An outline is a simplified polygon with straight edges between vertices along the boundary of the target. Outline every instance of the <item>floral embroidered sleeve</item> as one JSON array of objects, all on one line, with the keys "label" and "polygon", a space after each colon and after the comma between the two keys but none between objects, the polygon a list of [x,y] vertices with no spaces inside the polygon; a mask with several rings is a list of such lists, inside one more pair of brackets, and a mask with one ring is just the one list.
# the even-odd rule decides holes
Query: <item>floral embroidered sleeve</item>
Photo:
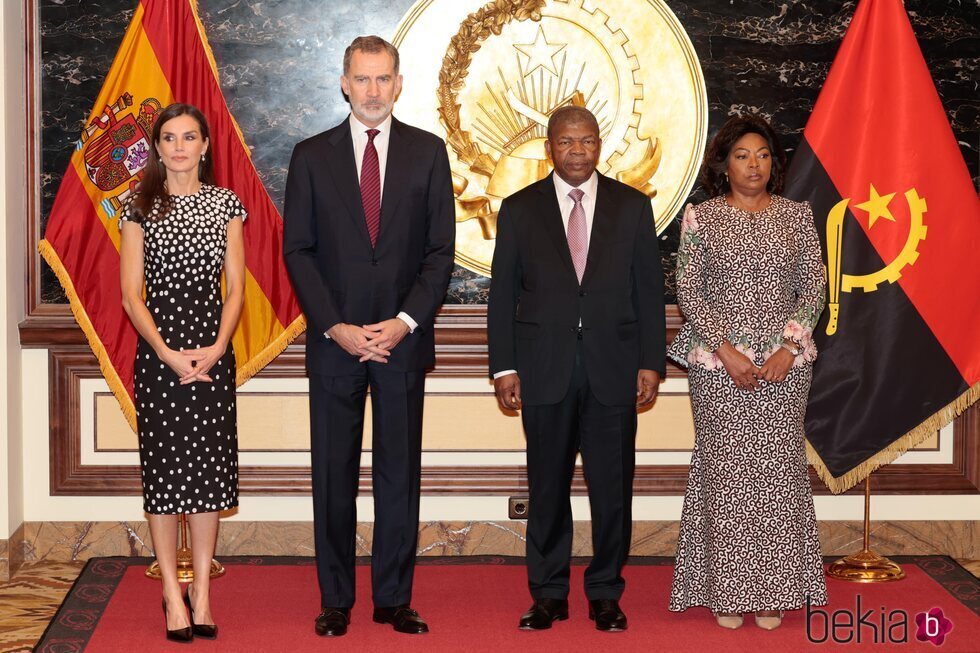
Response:
[{"label": "floral embroidered sleeve", "polygon": [[678,306],[694,330],[696,337],[702,341],[705,350],[711,352],[721,346],[728,334],[723,321],[707,300],[705,272],[705,252],[704,235],[698,222],[693,206],[688,205],[685,210],[681,227],[681,234],[677,257],[677,268],[676,273]]},{"label": "floral embroidered sleeve", "polygon": [[821,248],[810,205],[806,201],[803,205],[801,225],[797,233],[800,255],[800,263],[797,271],[795,287],[797,303],[786,324],[782,336],[798,344],[802,349],[800,357],[803,361],[812,362],[816,357],[817,351],[811,336],[825,306],[826,278],[822,258]]}]

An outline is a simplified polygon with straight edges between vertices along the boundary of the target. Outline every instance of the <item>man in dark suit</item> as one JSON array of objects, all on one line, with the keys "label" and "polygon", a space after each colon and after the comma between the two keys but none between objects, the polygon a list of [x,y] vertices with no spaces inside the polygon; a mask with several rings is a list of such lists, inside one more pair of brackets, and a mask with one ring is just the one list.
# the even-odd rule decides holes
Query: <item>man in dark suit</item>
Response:
[{"label": "man in dark suit", "polygon": [[498,402],[507,410],[522,409],[526,437],[529,490],[527,562],[533,605],[520,619],[520,629],[549,629],[554,621],[567,619],[572,525],[569,492],[577,453],[581,451],[591,507],[594,556],[585,574],[585,589],[597,630],[623,631],[628,623],[618,603],[625,585],[621,572],[630,547],[632,486],[635,462],[636,407],[653,402],[665,370],[665,328],[662,273],[650,201],[644,194],[595,172],[601,145],[596,118],[585,107],[565,106],[551,114],[545,147],[555,173],[508,197],[500,208],[488,308],[489,358]]},{"label": "man in dark suit", "polygon": [[346,633],[355,596],[355,502],[358,486],[366,390],[371,387],[373,426],[373,491],[375,511],[372,554],[373,621],[392,624],[396,632],[427,633],[427,625],[410,606],[418,527],[424,371],[434,364],[434,316],[443,300],[453,265],[455,230],[454,203],[446,146],[439,137],[395,120],[390,114],[402,84],[397,50],[378,36],[356,38],[345,53],[341,86],[351,105],[351,116],[338,125],[295,146],[288,174],[285,202],[284,255],[290,277],[307,320],[307,368],[309,373],[315,544],[322,609],[314,624],[319,635],[338,636]]}]

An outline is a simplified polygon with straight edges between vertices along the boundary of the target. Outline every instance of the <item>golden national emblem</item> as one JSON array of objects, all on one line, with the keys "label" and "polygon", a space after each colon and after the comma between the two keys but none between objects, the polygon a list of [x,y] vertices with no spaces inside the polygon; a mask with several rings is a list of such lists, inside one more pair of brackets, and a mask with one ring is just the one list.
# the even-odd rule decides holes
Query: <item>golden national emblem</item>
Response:
[{"label": "golden national emblem", "polygon": [[487,3],[476,0],[419,0],[403,18],[392,41],[400,50],[402,71],[408,76],[398,106],[399,114],[413,124],[443,136],[449,145],[457,219],[457,263],[482,275],[489,275],[496,232],[496,215],[503,198],[550,173],[551,167],[543,148],[548,117],[556,109],[569,103],[589,108],[598,118],[603,146],[598,171],[639,189],[651,198],[658,233],[667,227],[690,193],[700,165],[707,129],[707,103],[703,77],[694,49],[678,20],[661,0],[497,0]]}]

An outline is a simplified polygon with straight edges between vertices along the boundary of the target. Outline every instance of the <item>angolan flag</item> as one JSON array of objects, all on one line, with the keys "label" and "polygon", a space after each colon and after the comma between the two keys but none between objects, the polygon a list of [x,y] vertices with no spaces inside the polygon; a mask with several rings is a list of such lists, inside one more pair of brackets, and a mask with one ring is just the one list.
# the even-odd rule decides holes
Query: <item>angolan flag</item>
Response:
[{"label": "angolan flag", "polygon": [[121,306],[118,217],[121,207],[135,189],[147,157],[147,146],[153,122],[160,109],[176,101],[197,105],[207,117],[211,128],[211,151],[218,185],[234,190],[250,215],[244,230],[246,279],[243,313],[233,339],[239,386],[275,357],[306,327],[282,261],[282,219],[257,175],[241,133],[226,104],[218,82],[217,69],[193,0],[140,0],[62,180],[39,250],[65,288],[72,310],[98,360],[108,384],[134,429],[133,374],[137,334]]},{"label": "angolan flag", "polygon": [[901,0],[861,0],[805,129],[803,141],[789,169],[786,195],[795,200],[810,200],[824,245],[828,275],[828,307],[814,334],[819,351],[805,423],[811,461],[832,492],[843,492],[953,420],[980,396],[980,202],[923,58]]}]

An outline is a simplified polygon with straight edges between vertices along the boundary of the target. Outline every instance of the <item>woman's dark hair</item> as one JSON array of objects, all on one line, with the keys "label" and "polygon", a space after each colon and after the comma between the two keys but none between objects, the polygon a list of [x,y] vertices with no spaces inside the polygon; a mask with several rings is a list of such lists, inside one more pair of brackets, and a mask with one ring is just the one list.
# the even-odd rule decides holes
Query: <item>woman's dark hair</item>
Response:
[{"label": "woman's dark hair", "polygon": [[[182,103],[173,103],[165,108],[156,116],[149,145],[149,158],[142,172],[142,176],[132,203],[132,217],[135,222],[161,220],[169,213],[171,202],[165,186],[166,178],[166,170],[160,158],[157,147],[161,134],[162,126],[171,119],[184,115],[188,115],[195,119],[198,124],[202,139],[210,140],[210,132],[207,120],[203,113],[195,106]],[[209,148],[208,154],[199,165],[199,180],[204,183],[213,185],[215,181],[214,174],[213,149]],[[160,209],[156,216],[151,217],[151,211],[158,200]]]},{"label": "woman's dark hair", "polygon": [[735,143],[746,134],[753,133],[760,135],[766,140],[772,157],[772,164],[770,178],[767,184],[767,192],[779,194],[783,190],[786,167],[786,155],[775,132],[767,121],[758,115],[750,115],[731,117],[719,130],[711,141],[705,155],[702,170],[702,182],[709,195],[713,197],[727,192],[731,189],[727,174],[728,159]]}]

